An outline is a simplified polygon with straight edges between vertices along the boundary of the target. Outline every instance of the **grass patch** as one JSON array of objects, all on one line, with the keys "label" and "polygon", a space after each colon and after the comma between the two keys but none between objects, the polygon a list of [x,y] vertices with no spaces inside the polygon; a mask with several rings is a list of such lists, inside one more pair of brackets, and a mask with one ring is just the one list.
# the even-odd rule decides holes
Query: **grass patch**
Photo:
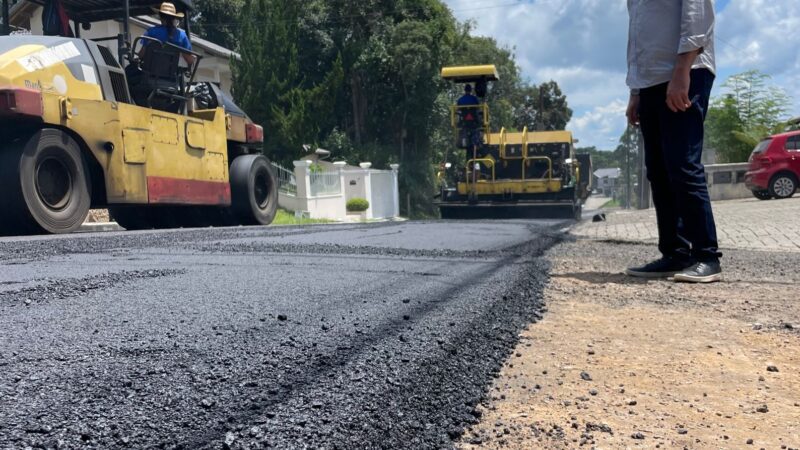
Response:
[{"label": "grass patch", "polygon": [[610,208],[621,207],[622,205],[620,201],[618,200],[610,200],[601,206],[601,208]]},{"label": "grass patch", "polygon": [[298,225],[317,224],[332,223],[333,221],[325,219],[321,219],[299,218],[295,217],[294,213],[283,209],[278,209],[272,225]]}]

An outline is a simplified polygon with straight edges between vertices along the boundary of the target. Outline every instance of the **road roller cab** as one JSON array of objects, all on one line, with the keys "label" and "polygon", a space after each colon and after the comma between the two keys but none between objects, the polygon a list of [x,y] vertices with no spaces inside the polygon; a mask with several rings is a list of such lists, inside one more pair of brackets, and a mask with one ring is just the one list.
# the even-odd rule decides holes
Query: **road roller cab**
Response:
[{"label": "road roller cab", "polygon": [[[0,37],[0,163],[0,234],[59,233],[74,231],[82,224],[90,208],[107,207],[121,226],[129,229],[271,223],[277,207],[277,185],[270,163],[261,153],[264,132],[214,84],[193,81],[201,55],[153,39],[147,43],[148,51],[141,51],[146,37],[130,42],[127,28],[121,35],[97,40],[52,36],[13,35]],[[138,0],[63,0],[65,11],[77,24],[119,18],[126,25],[130,16],[150,14],[161,2]],[[193,64],[177,64],[178,56],[189,52],[193,57]],[[188,0],[177,3],[178,10],[185,12],[192,8]],[[139,73],[140,79],[130,80],[130,73]]]}]

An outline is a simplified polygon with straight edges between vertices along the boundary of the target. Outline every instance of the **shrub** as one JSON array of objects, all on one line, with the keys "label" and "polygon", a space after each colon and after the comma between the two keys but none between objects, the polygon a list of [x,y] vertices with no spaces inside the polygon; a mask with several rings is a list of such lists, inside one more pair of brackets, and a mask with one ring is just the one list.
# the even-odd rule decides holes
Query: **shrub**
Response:
[{"label": "shrub", "polygon": [[361,212],[366,211],[369,207],[369,203],[366,199],[360,198],[353,198],[348,201],[346,205],[347,211],[352,212]]}]

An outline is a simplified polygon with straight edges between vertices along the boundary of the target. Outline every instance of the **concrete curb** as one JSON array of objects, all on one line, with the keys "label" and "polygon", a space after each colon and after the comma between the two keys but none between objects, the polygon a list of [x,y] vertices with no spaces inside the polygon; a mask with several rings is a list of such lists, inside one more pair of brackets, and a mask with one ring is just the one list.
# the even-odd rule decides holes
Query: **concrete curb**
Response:
[{"label": "concrete curb", "polygon": [[84,223],[77,231],[81,233],[99,232],[122,231],[126,230],[120,226],[115,222],[108,222],[104,223]]}]

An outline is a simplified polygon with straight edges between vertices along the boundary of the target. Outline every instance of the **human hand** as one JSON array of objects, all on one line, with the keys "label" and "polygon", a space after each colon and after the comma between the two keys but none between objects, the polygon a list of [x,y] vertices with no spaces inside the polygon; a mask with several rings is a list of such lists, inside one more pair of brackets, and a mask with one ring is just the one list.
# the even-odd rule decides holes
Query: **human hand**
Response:
[{"label": "human hand", "polygon": [[691,106],[691,102],[688,96],[690,87],[690,76],[689,72],[681,71],[676,71],[667,88],[666,102],[669,109],[673,112],[684,112]]},{"label": "human hand", "polygon": [[639,113],[640,95],[631,94],[626,112],[626,116],[628,120],[629,125],[634,126],[638,126],[640,122]]}]

